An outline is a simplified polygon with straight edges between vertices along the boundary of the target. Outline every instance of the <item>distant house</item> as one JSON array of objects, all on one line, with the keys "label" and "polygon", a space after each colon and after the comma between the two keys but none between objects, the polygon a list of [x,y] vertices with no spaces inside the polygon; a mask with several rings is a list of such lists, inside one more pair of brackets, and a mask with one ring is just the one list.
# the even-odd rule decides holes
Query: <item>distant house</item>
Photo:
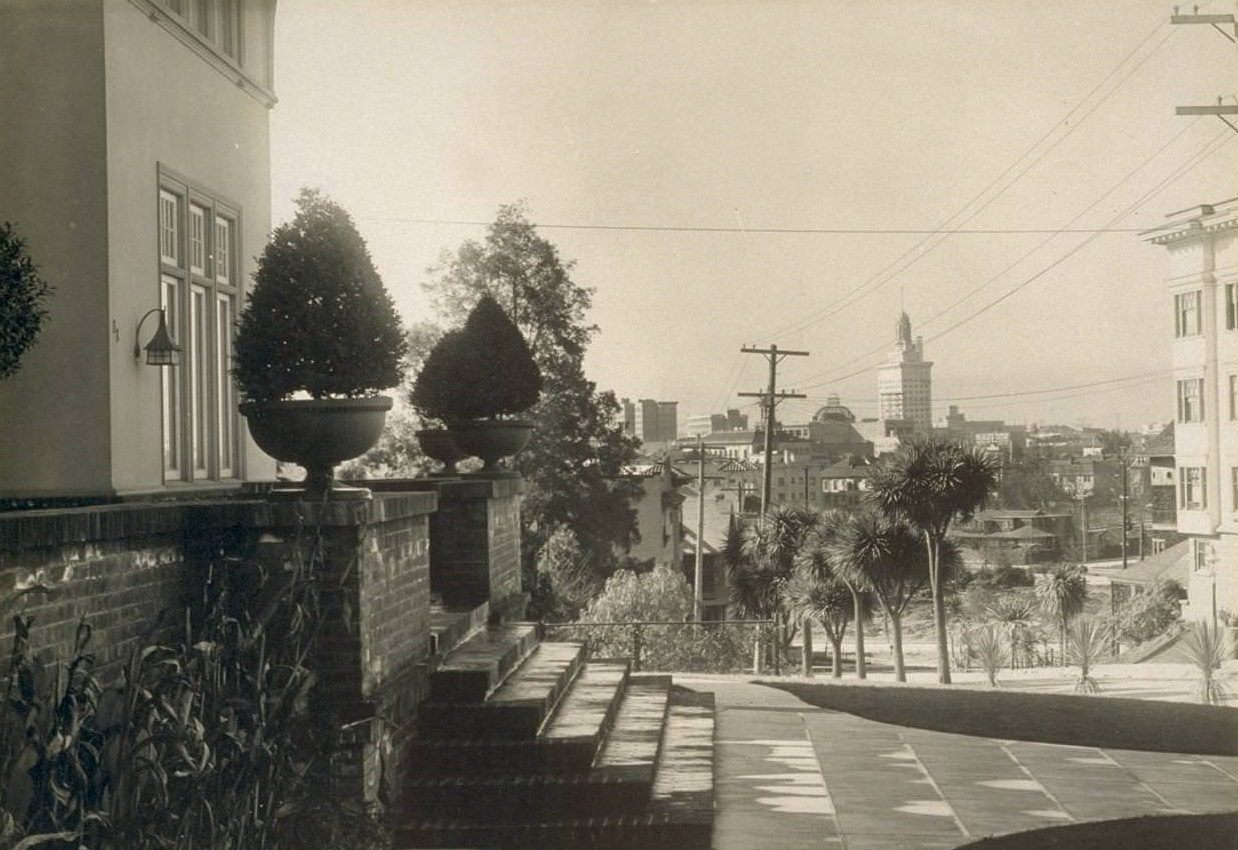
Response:
[{"label": "distant house", "polygon": [[679,488],[691,481],[691,477],[664,461],[649,461],[628,466],[623,469],[622,475],[639,483],[642,494],[634,501],[640,540],[622,554],[638,561],[670,566],[677,569],[682,568],[682,533],[684,496],[679,492]]},{"label": "distant house", "polygon": [[987,563],[1004,559],[1013,564],[1030,564],[1059,560],[1075,535],[1072,513],[1040,510],[983,510],[976,513],[970,521],[958,525],[950,534],[961,544],[979,551]]},{"label": "distant house", "polygon": [[[683,511],[686,519],[683,531],[683,568],[686,580],[692,585],[695,580],[698,552],[702,553],[702,619],[708,621],[726,620],[729,603],[729,587],[725,565],[721,555],[732,518],[738,516],[731,497],[721,482],[707,480],[704,492],[704,535],[698,538],[698,512],[702,497],[695,480],[683,487],[684,498]],[[703,540],[703,544],[698,546],[698,539]]]}]

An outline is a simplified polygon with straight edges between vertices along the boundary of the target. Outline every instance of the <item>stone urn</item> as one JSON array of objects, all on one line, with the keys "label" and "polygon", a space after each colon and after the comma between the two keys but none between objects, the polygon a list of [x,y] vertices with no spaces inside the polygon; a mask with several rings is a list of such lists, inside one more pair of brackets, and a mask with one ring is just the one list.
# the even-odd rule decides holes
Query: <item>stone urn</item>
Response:
[{"label": "stone urn", "polygon": [[453,476],[457,474],[456,463],[470,456],[467,452],[462,451],[456,443],[450,430],[443,428],[434,428],[430,429],[421,429],[415,432],[420,448],[426,456],[443,464],[443,468],[438,475],[449,475]]},{"label": "stone urn", "polygon": [[294,463],[305,468],[307,474],[303,484],[307,495],[322,497],[329,495],[335,484],[333,473],[335,465],[363,454],[375,445],[382,431],[387,411],[392,407],[392,398],[381,396],[362,398],[287,400],[242,403],[239,410],[246,418],[251,436],[261,449],[276,460]]},{"label": "stone urn", "polygon": [[506,472],[499,464],[500,460],[514,456],[520,452],[528,442],[534,429],[534,424],[526,420],[504,419],[480,419],[454,423],[450,426],[451,434],[460,450],[483,461],[482,473],[496,474]]}]

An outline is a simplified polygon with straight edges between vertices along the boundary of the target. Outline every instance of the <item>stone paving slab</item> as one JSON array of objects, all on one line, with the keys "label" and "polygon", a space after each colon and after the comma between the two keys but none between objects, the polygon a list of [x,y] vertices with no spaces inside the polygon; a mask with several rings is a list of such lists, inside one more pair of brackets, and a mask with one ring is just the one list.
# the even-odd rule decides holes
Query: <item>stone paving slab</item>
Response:
[{"label": "stone paving slab", "polygon": [[585,665],[563,697],[558,707],[543,729],[542,737],[547,740],[583,738],[599,741],[613,717],[617,701],[621,699],[629,667],[626,661],[591,661]]},{"label": "stone paving slab", "polygon": [[[1238,759],[1127,751],[997,740],[901,727],[810,707],[787,694],[755,685],[706,678],[675,677],[681,685],[714,692],[717,698],[717,761],[715,849],[841,847],[845,850],[944,849],[960,846],[983,837],[1076,822],[1162,813],[1238,810]],[[762,690],[770,691],[768,705],[762,705]]]}]

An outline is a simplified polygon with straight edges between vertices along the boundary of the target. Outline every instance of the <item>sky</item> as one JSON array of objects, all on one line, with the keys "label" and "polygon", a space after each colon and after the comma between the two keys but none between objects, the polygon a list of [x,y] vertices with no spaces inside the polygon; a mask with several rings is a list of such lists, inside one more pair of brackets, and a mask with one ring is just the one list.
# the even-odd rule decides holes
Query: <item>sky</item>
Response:
[{"label": "sky", "polygon": [[[621,397],[679,401],[679,416],[755,407],[736,393],[762,391],[769,377],[765,357],[739,353],[744,345],[809,351],[779,365],[778,387],[808,396],[780,404],[782,422],[804,421],[834,393],[861,418],[876,416],[876,369],[892,347],[898,313],[905,309],[933,367],[934,416],[955,403],[971,419],[1137,428],[1174,416],[1169,349],[1173,330],[1165,251],[1139,236],[1176,211],[1238,196],[1238,134],[1214,117],[1176,117],[1174,106],[1238,102],[1238,49],[1208,25],[1169,25],[1172,3],[1143,0],[810,0],[655,2],[544,0],[289,0],[277,6],[276,105],[271,117],[274,222],[287,220],[300,187],[317,186],[350,210],[405,321],[433,319],[422,285],[441,252],[482,237],[501,204],[524,200],[540,233],[573,263],[572,280],[594,291],[590,319],[601,328],[585,359],[588,377]],[[1201,4],[1201,11],[1235,12],[1235,4]]]}]

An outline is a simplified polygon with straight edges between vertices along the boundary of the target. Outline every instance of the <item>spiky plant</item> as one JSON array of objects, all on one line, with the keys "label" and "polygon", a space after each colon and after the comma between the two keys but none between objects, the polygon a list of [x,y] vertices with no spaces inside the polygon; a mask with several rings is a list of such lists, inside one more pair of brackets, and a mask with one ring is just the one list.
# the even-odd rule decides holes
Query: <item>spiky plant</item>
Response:
[{"label": "spiky plant", "polygon": [[1102,687],[1092,673],[1105,651],[1108,642],[1109,628],[1102,621],[1088,617],[1080,616],[1075,619],[1068,630],[1066,647],[1068,660],[1080,667],[1072,688],[1075,693],[1096,694],[1102,692]]},{"label": "spiky plant", "polygon": [[1224,632],[1203,622],[1196,622],[1188,629],[1183,638],[1183,644],[1188,662],[1199,671],[1199,698],[1202,703],[1214,705],[1223,705],[1229,695],[1229,690],[1219,675],[1224,662],[1230,654],[1229,642]]},{"label": "spiky plant", "polygon": [[972,647],[975,652],[986,675],[990,687],[998,687],[997,675],[1006,662],[1006,642],[1001,628],[994,624],[987,624],[973,631],[972,638]]}]

